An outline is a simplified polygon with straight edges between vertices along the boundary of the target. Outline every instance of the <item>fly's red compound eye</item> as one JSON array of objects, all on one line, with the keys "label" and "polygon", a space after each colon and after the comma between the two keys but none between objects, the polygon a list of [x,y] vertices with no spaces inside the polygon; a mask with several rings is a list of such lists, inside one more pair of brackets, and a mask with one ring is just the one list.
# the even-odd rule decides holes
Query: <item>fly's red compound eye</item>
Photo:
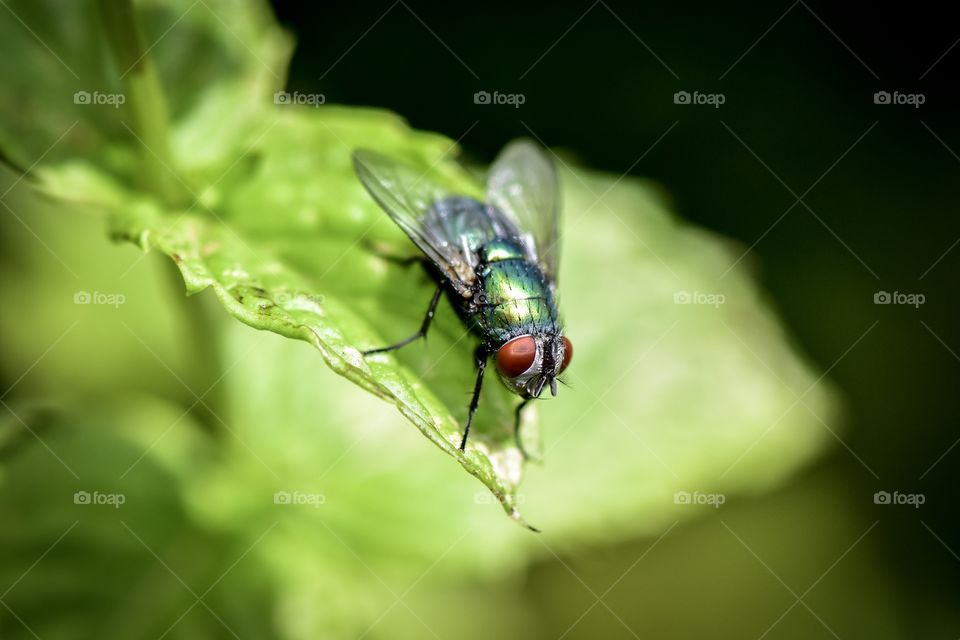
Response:
[{"label": "fly's red compound eye", "polygon": [[526,372],[533,364],[536,358],[536,342],[532,336],[521,336],[506,343],[496,352],[496,365],[501,374],[508,378],[514,378]]},{"label": "fly's red compound eye", "polygon": [[559,371],[562,373],[567,367],[572,359],[573,351],[572,343],[566,336],[562,337],[564,348],[564,355],[562,363]]}]

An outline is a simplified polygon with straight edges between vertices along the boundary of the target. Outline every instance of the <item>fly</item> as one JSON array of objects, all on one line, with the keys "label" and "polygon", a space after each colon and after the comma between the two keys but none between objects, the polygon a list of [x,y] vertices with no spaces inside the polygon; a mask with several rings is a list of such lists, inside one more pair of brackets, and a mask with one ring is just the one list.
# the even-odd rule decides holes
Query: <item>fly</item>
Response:
[{"label": "fly", "polygon": [[475,355],[477,374],[460,449],[465,450],[473,417],[477,409],[486,367],[492,357],[502,383],[523,399],[516,409],[514,429],[518,447],[526,456],[519,437],[522,409],[548,387],[553,396],[557,396],[557,379],[570,363],[573,351],[571,341],[564,335],[555,300],[558,259],[559,186],[554,166],[542,150],[528,139],[510,142],[491,166],[483,202],[439,186],[411,167],[369,150],[356,150],[352,156],[356,174],[372,197],[424,254],[424,263],[437,286],[418,332],[392,345],[365,351],[364,355],[393,351],[426,336],[441,296],[445,292],[465,326],[480,340]]}]

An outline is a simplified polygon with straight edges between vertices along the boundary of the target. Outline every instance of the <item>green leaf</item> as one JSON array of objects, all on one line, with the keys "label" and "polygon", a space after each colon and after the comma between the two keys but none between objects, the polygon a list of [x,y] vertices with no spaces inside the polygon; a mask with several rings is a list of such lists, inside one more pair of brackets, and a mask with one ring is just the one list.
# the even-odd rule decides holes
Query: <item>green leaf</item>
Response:
[{"label": "green leaf", "polygon": [[[123,82],[134,70],[130,67],[119,69],[110,57],[97,0],[78,0],[64,4],[55,0],[10,0],[4,3],[5,18],[0,24],[0,57],[17,61],[0,69],[4,91],[0,93],[0,145],[7,159],[26,170],[41,159],[48,164],[74,161],[80,158],[131,185],[140,183],[133,157],[137,143],[129,96],[114,98],[124,92]],[[214,135],[233,136],[237,119],[247,113],[244,104],[260,104],[283,85],[292,42],[277,26],[266,3],[247,2],[240,11],[230,0],[136,2],[145,44],[157,66],[173,117],[179,119],[205,101],[212,84],[217,92],[230,88],[237,95],[241,89],[246,97],[222,114]],[[206,153],[219,151],[221,147],[194,149],[194,161],[181,168],[187,169],[210,158]]]},{"label": "green leaf", "polygon": [[[228,312],[248,325],[312,343],[332,369],[391,403],[427,437],[488,486],[513,518],[520,520],[514,497],[522,476],[522,457],[511,432],[516,399],[499,384],[488,384],[466,453],[459,450],[472,372],[473,341],[445,301],[426,347],[417,344],[399,353],[364,358],[359,351],[395,341],[417,328],[434,286],[419,268],[403,268],[370,251],[373,243],[395,254],[410,254],[412,247],[368,196],[352,173],[351,150],[374,139],[379,150],[398,155],[470,193],[478,187],[446,157],[455,145],[438,136],[413,132],[390,114],[339,109],[306,110],[278,107],[265,135],[255,129],[240,143],[252,161],[239,158],[232,172],[218,180],[224,187],[210,189],[193,211],[165,211],[150,200],[129,201],[111,218],[114,236],[162,251],[176,262],[191,294],[211,287]],[[536,438],[534,425],[528,437]]]},{"label": "green leaf", "polygon": [[[589,171],[568,170],[561,173],[568,210],[560,287],[566,324],[577,353],[559,397],[532,404],[531,420],[544,430],[546,464],[534,466],[517,495],[517,503],[552,542],[595,544],[655,533],[679,519],[703,514],[709,508],[675,501],[678,492],[720,493],[727,499],[774,488],[831,442],[838,423],[836,394],[797,353],[745,269],[734,269],[722,278],[744,249],[679,221],[665,211],[652,185]],[[226,332],[225,360],[236,365],[226,380],[237,433],[248,446],[233,447],[244,463],[222,481],[239,493],[249,491],[235,477],[272,487],[275,480],[263,465],[329,497],[324,513],[351,524],[342,534],[350,544],[372,549],[388,546],[401,556],[416,554],[424,529],[437,539],[453,538],[490,505],[461,485],[421,448],[407,446],[405,437],[385,427],[385,413],[311,365],[309,352],[234,330]],[[512,565],[523,542],[485,522],[457,546],[462,563],[475,558],[486,567]],[[469,388],[469,348],[451,362],[464,370],[457,386],[434,380],[431,390],[453,386],[462,404]],[[415,326],[420,306],[399,299],[386,305],[408,310],[407,323]],[[676,304],[675,295],[686,293],[705,303],[715,295],[717,304]],[[542,553],[544,548],[532,543],[525,553]],[[368,287],[377,274],[361,273]],[[449,308],[440,318],[456,323]],[[421,297],[429,296],[429,285],[422,286]],[[398,285],[408,290],[401,271]],[[388,530],[374,524],[392,522]]]},{"label": "green leaf", "polygon": [[[412,130],[398,117],[382,111],[338,107],[306,108],[274,103],[270,96],[281,80],[274,65],[289,49],[281,33],[255,9],[229,29],[205,6],[170,4],[144,11],[147,32],[159,36],[178,17],[183,23],[153,49],[175,116],[170,147],[174,172],[193,202],[174,208],[140,189],[120,111],[80,110],[64,99],[50,104],[53,117],[37,119],[44,135],[13,118],[0,129],[0,140],[28,163],[42,157],[34,183],[46,193],[108,211],[113,236],[165,254],[177,264],[190,294],[210,288],[228,313],[250,326],[313,344],[332,370],[392,404],[432,442],[481,480],[513,518],[520,520],[518,489],[525,466],[511,434],[514,397],[496,381],[486,385],[467,453],[458,451],[473,376],[472,341],[445,301],[427,342],[393,354],[362,358],[361,350],[397,341],[418,327],[434,285],[420,270],[389,262],[377,253],[413,254],[412,245],[363,191],[351,170],[350,151],[363,145],[398,158],[465,193],[478,194],[479,186],[453,159],[457,145],[442,136]],[[833,404],[828,389],[812,384],[814,376],[795,354],[725,242],[677,223],[646,184],[568,167],[562,173],[566,216],[560,304],[578,353],[569,373],[573,385],[559,399],[540,403],[547,424],[565,426],[545,449],[551,462],[530,487],[540,492],[537,520],[577,536],[597,536],[608,513],[618,528],[635,529],[637,513],[646,514],[648,527],[675,512],[671,492],[710,483],[729,491],[766,486],[804,461],[823,443]],[[52,155],[32,144],[54,136],[60,125],[80,115],[94,153],[81,154],[72,137]],[[179,78],[183,51],[211,51],[220,64],[202,65]],[[57,32],[76,28],[55,19],[45,32],[57,50],[73,46]],[[724,305],[674,304],[679,294],[724,296]],[[533,449],[540,438],[539,424],[533,419],[523,430]],[[4,72],[29,92],[20,69]],[[51,63],[42,54],[24,67]]]},{"label": "green leaf", "polygon": [[[288,53],[288,43],[258,4],[232,13],[229,27],[221,18],[221,3],[168,3],[142,8],[141,18],[176,120],[172,136],[173,170],[195,201],[185,210],[170,210],[137,187],[144,182],[132,171],[135,142],[126,111],[112,105],[78,104],[72,97],[76,91],[120,92],[119,78],[129,70],[110,69],[104,45],[89,47],[90,35],[100,33],[93,2],[76,4],[67,12],[38,13],[27,2],[10,6],[29,28],[7,25],[11,45],[32,52],[21,66],[4,71],[13,96],[48,107],[26,123],[18,115],[32,111],[21,103],[1,104],[0,143],[17,165],[28,167],[41,157],[36,183],[46,194],[110,210],[113,235],[161,250],[175,260],[191,293],[210,286],[230,313],[249,325],[313,343],[333,369],[391,402],[426,435],[490,487],[513,517],[520,519],[513,498],[522,471],[519,451],[513,446],[508,417],[511,400],[506,391],[490,384],[471,446],[465,454],[458,450],[463,414],[460,380],[469,376],[470,360],[453,364],[469,343],[450,320],[438,322],[431,338],[431,350],[363,359],[357,348],[385,344],[407,330],[401,322],[414,316],[411,298],[428,284],[371,256],[358,242],[401,241],[400,235],[360,189],[349,163],[351,148],[362,144],[402,155],[426,168],[432,164],[454,183],[467,184],[463,174],[439,159],[454,146],[439,136],[412,133],[398,118],[384,113],[325,109],[323,115],[269,103],[283,79],[277,62]],[[414,364],[420,373],[426,357],[433,374],[422,379],[399,363]],[[441,359],[435,350],[448,337],[457,348]],[[30,30],[39,33],[48,50],[28,45]],[[433,391],[433,381],[446,379]]]}]

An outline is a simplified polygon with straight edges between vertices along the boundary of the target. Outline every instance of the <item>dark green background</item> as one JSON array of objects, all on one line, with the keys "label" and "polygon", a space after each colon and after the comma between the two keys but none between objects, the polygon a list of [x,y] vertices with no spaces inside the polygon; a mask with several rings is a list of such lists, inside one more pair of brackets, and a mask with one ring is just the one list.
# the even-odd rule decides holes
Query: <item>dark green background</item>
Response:
[{"label": "dark green background", "polygon": [[[682,217],[753,247],[748,259],[803,350],[824,369],[846,394],[848,416],[840,443],[819,463],[773,496],[736,504],[737,513],[763,531],[765,558],[799,596],[871,522],[872,569],[897,585],[896,600],[869,597],[871,581],[860,576],[835,585],[827,601],[810,608],[845,611],[844,595],[887,611],[879,619],[866,607],[841,637],[873,637],[870,619],[893,637],[956,637],[960,632],[956,613],[948,614],[960,588],[960,525],[954,515],[958,495],[955,470],[960,448],[947,452],[958,438],[956,395],[960,374],[955,275],[960,256],[957,184],[960,145],[953,86],[960,63],[960,27],[932,5],[837,6],[833,3],[552,3],[370,3],[341,5],[277,2],[274,8],[298,39],[289,88],[324,93],[327,102],[385,107],[404,115],[413,125],[459,138],[467,154],[488,161],[507,139],[533,133],[546,144],[566,150],[598,169],[654,178],[667,189]],[[755,558],[731,559],[745,550],[719,543],[723,525],[708,519],[670,533],[677,542],[658,547],[663,570],[631,574],[608,599],[619,617],[652,637],[699,632],[724,635],[724,620],[755,614],[760,634],[794,598]],[[593,599],[587,588],[558,562],[534,570],[527,589],[561,633]],[[638,543],[567,559],[593,590],[604,590],[651,542]],[[825,545],[822,566],[788,568],[794,547],[816,545],[833,523],[832,509],[866,525]],[[832,637],[811,613],[798,604],[766,637]],[[607,632],[613,637],[632,637],[612,613],[598,605],[567,637]],[[924,493],[927,503],[919,510],[874,506],[871,495],[878,490]],[[927,302],[920,308],[874,305],[877,290],[923,293]],[[724,94],[721,108],[673,104],[676,90]],[[522,107],[473,104],[473,93],[481,90],[524,94]],[[882,90],[924,94],[923,106],[875,105],[872,94]],[[698,597],[700,582],[729,584],[729,604]],[[689,618],[659,602],[690,598]],[[680,555],[687,569],[665,580]],[[876,321],[874,329],[838,363],[838,359]],[[842,562],[829,575],[843,574]]]}]

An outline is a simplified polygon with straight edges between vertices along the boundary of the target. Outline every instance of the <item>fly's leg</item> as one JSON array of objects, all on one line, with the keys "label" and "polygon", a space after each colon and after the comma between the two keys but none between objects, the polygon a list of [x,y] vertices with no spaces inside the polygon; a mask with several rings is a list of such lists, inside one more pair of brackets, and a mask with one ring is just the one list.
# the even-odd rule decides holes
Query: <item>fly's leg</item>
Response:
[{"label": "fly's leg", "polygon": [[407,267],[418,264],[427,267],[430,263],[421,256],[402,256],[387,254],[376,254],[384,260],[402,267]]},{"label": "fly's leg", "polygon": [[520,433],[521,421],[521,414],[523,410],[531,400],[531,398],[525,398],[517,407],[515,411],[515,417],[514,430],[516,445],[520,451],[525,461],[529,460],[530,456],[523,445]]},{"label": "fly's leg", "polygon": [[468,417],[462,441],[460,447],[461,451],[465,451],[467,441],[473,417],[478,406],[482,385],[483,377],[488,355],[481,345],[476,352],[477,376],[473,393],[468,412]]},{"label": "fly's leg", "polygon": [[362,355],[367,356],[372,354],[392,351],[400,348],[418,339],[425,337],[432,321],[443,290],[443,286],[439,285],[434,294],[420,328],[417,332],[407,338],[396,343],[385,347],[364,351]]},{"label": "fly's leg", "polygon": [[363,242],[368,251],[380,258],[388,262],[405,267],[417,264],[421,264],[425,265],[429,264],[426,258],[422,255],[404,255],[392,253],[387,249],[378,244],[371,242]]}]

